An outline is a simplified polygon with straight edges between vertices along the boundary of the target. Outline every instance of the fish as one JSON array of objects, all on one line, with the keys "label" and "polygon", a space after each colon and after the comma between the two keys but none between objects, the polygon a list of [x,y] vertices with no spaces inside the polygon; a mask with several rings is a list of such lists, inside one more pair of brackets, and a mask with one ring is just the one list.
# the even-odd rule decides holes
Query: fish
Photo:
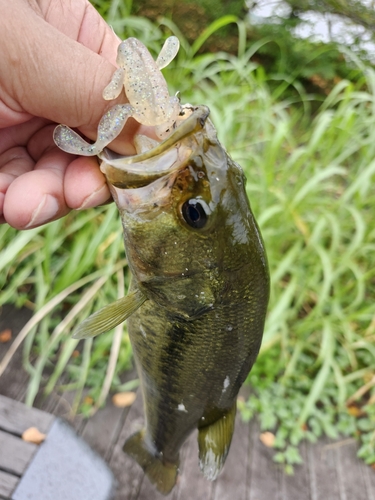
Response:
[{"label": "fish", "polygon": [[[126,441],[123,448],[142,468],[149,479],[161,493],[168,494],[176,483],[180,468],[179,454],[182,445],[193,430],[198,429],[199,465],[204,477],[214,481],[220,472],[228,454],[234,429],[237,396],[258,355],[261,344],[269,296],[270,281],[265,246],[246,193],[244,172],[220,143],[207,106],[187,104],[179,107],[179,123],[157,141],[143,137],[136,138],[137,155],[122,157],[105,147],[98,154],[102,162],[100,167],[106,178],[121,217],[126,253],[132,278],[128,295],[96,312],[82,323],[75,332],[75,338],[92,337],[110,329],[126,320],[143,398],[145,426]],[[71,144],[69,133],[67,143]]]}]

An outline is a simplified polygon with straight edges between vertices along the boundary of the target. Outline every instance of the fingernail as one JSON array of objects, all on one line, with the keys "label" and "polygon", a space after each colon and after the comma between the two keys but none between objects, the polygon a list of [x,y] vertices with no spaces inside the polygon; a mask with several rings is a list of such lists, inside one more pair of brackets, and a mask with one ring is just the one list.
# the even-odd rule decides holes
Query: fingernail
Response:
[{"label": "fingernail", "polygon": [[[81,206],[77,208],[77,210],[81,210],[94,207],[99,205],[103,203],[103,192],[108,190],[108,188],[107,184],[102,185],[102,186],[87,197],[85,199],[81,205]],[[109,194],[108,192],[108,196],[109,198]]]},{"label": "fingernail", "polygon": [[58,213],[59,209],[59,205],[57,199],[51,195],[45,194],[38,206],[33,212],[30,222],[25,227],[25,229],[41,225],[45,223],[50,221]]}]

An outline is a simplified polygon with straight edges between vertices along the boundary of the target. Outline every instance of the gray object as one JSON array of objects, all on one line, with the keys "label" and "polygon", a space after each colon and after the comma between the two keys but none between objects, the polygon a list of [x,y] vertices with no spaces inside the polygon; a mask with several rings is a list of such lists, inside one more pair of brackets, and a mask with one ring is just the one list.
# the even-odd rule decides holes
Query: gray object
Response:
[{"label": "gray object", "polygon": [[56,419],[53,423],[44,442],[38,449],[12,495],[12,500],[110,500],[114,493],[114,479],[111,471],[102,459],[96,454],[91,449],[82,439],[78,438],[74,431],[60,419]]}]

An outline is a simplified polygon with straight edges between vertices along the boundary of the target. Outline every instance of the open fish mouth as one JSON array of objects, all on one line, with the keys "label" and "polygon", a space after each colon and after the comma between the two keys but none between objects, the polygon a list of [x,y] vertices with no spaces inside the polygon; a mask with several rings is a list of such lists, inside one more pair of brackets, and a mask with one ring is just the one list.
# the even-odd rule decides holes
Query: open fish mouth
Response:
[{"label": "open fish mouth", "polygon": [[203,129],[210,112],[208,107],[202,105],[194,107],[188,105],[183,108],[191,112],[190,116],[183,120],[171,135],[166,139],[152,148],[143,153],[132,156],[122,157],[106,148],[101,152],[99,156],[102,161],[101,168],[106,177],[108,182],[114,186],[123,189],[133,189],[143,187],[179,169],[190,157],[196,146],[194,139],[194,135]]}]

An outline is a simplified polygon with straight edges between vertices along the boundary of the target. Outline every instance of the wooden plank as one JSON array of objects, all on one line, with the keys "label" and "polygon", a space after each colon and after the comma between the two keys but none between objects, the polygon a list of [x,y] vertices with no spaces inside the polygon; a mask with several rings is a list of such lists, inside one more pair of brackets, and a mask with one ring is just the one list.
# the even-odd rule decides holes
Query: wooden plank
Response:
[{"label": "wooden plank", "polygon": [[311,500],[310,483],[308,464],[307,443],[303,442],[300,446],[300,453],[303,461],[303,465],[298,465],[294,467],[294,472],[292,475],[288,475],[281,471],[281,482],[282,500]]},{"label": "wooden plank", "polygon": [[24,431],[30,427],[36,427],[43,433],[47,433],[55,417],[51,415],[34,408],[30,408],[19,402],[4,396],[0,395],[0,429],[21,436]]},{"label": "wooden plank", "polygon": [[332,443],[331,447],[335,450],[338,467],[338,485],[340,489],[341,498],[344,500],[350,500],[355,498],[355,500],[369,500],[370,496],[365,487],[366,483],[365,474],[365,469],[364,465],[357,457],[358,442],[353,439],[344,439],[338,442]]},{"label": "wooden plank", "polygon": [[[25,307],[21,308],[17,308],[10,304],[4,304],[0,309],[0,331],[7,329],[11,329],[12,335],[13,341],[18,333],[29,320],[32,316],[33,312]],[[7,351],[12,341],[8,342],[10,343],[3,344],[4,350]],[[3,357],[1,355],[0,359]]]},{"label": "wooden plank", "polygon": [[247,474],[249,455],[249,445],[250,431],[249,424],[242,421],[239,414],[237,414],[235,428],[230,450],[224,467],[216,482],[214,500],[246,500]]},{"label": "wooden plank", "polygon": [[213,493],[214,483],[205,479],[201,472],[199,466],[198,451],[197,430],[189,438],[185,455],[184,460],[181,464],[181,475],[179,481],[179,486],[176,500],[191,500],[192,498],[197,499],[208,500],[212,499]]},{"label": "wooden plank", "polygon": [[[59,408],[60,403],[62,398],[65,404],[65,394],[69,394],[69,392],[62,394],[55,390],[53,390],[47,397],[43,392],[42,385],[34,401],[33,406],[43,411],[48,413],[52,413],[56,416],[61,416],[60,414],[56,415],[56,411],[57,413],[61,412],[61,408]],[[63,378],[58,381],[57,385],[62,385],[67,381]],[[67,407],[64,412],[67,413]],[[69,409],[70,411],[71,406],[70,404]]]},{"label": "wooden plank", "polygon": [[131,458],[123,452],[122,448],[127,438],[142,427],[144,423],[142,398],[139,393],[136,400],[131,407],[120,433],[116,444],[115,444],[109,464],[119,484],[116,494],[115,500],[136,500],[140,489],[144,474],[139,465]]},{"label": "wooden plank", "polygon": [[[62,394],[57,392],[58,391],[54,391],[46,398],[42,399],[42,401],[38,401],[38,405],[40,409],[49,413],[53,412],[54,415],[69,422],[70,425],[77,426],[78,424],[72,416],[72,406],[74,402],[75,393],[72,391],[68,391]],[[81,422],[82,417],[79,417],[79,422]],[[76,423],[76,425],[72,424]]]},{"label": "wooden plank", "polygon": [[[10,364],[0,378],[0,394],[4,395],[16,400],[22,400],[26,391],[28,376],[22,365],[22,345],[14,355]],[[17,335],[22,328],[32,316],[32,312],[26,308],[18,309],[11,305],[6,304],[0,308],[0,331],[6,328],[10,328],[12,332],[12,338],[15,339]],[[12,342],[0,344],[0,360],[2,360],[9,348]]]},{"label": "wooden plank", "polygon": [[310,487],[312,500],[344,500],[341,496],[338,480],[337,459],[335,451],[331,446],[331,442],[328,438],[324,438],[314,445],[309,446],[308,451],[308,465],[310,472]]},{"label": "wooden plank", "polygon": [[280,484],[280,475],[281,477],[280,467],[273,461],[274,449],[266,447],[260,440],[260,429],[257,421],[253,419],[250,424],[250,440],[249,481],[247,495],[248,500],[264,500],[268,499],[277,500],[281,500],[282,494]]},{"label": "wooden plank", "polygon": [[23,441],[23,440],[10,434],[0,431],[0,470],[7,471],[20,476],[23,474],[31,460],[38,447],[37,445]]},{"label": "wooden plank", "polygon": [[[43,397],[42,389],[38,398],[37,396],[35,403],[42,411],[52,413],[56,417],[60,418],[68,423],[75,431],[79,435],[81,435],[88,420],[81,414],[73,414],[73,406],[75,403],[75,391],[68,391],[61,393],[56,390],[52,391],[47,397]],[[57,385],[64,385],[67,381],[64,375],[59,381]],[[97,429],[96,431],[99,435],[102,432]]]},{"label": "wooden plank", "polygon": [[371,467],[367,466],[365,466],[364,474],[365,478],[365,484],[367,492],[368,497],[368,500],[375,500],[375,469]]},{"label": "wooden plank", "polygon": [[[98,410],[96,414],[86,422],[81,435],[90,445],[97,452],[108,460],[112,454],[113,449],[130,408],[118,408],[114,406],[110,400],[108,400],[106,406]],[[99,428],[101,432],[97,432]]]},{"label": "wooden plank", "polygon": [[11,495],[16,487],[19,481],[18,477],[0,470],[0,498],[7,498],[5,499],[11,498]]}]

